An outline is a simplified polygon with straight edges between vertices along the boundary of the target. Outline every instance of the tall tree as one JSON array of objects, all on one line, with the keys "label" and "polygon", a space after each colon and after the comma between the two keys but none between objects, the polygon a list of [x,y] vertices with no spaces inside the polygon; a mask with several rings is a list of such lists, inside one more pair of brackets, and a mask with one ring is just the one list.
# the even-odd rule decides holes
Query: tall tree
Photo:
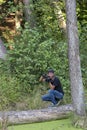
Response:
[{"label": "tall tree", "polygon": [[56,17],[57,18],[59,27],[66,33],[66,22],[62,11],[60,7],[59,2],[55,2],[57,1],[53,2],[54,6],[54,10]]},{"label": "tall tree", "polygon": [[[15,28],[16,30],[20,28],[21,26],[20,15],[21,17],[21,10],[19,10],[17,9],[15,13]],[[14,3],[15,7],[18,6],[20,6],[20,1],[18,0],[14,0]]]},{"label": "tall tree", "polygon": [[3,42],[0,37],[0,59],[1,59],[5,60],[6,58],[6,52],[7,54],[5,46],[4,47]]},{"label": "tall tree", "polygon": [[29,23],[31,28],[34,27],[35,23],[35,17],[32,15],[34,15],[32,11],[31,6],[33,5],[33,1],[31,0],[23,0],[24,6],[24,12],[26,21]]},{"label": "tall tree", "polygon": [[66,9],[67,21],[67,25],[68,41],[68,45],[69,57],[69,61],[70,77],[71,89],[72,97],[73,105],[75,109],[75,114],[81,116],[85,116],[85,110],[84,97],[84,93],[82,80],[81,67],[80,63],[79,48],[79,41],[78,34],[77,23],[76,8],[76,0],[66,0]]}]

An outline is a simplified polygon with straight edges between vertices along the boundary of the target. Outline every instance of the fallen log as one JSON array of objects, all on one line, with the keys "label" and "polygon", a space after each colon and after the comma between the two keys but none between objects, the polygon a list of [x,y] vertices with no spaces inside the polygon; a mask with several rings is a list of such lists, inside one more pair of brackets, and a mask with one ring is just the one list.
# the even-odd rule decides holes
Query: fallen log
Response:
[{"label": "fallen log", "polygon": [[74,109],[72,105],[70,104],[67,105],[62,105],[57,107],[49,108],[42,109],[36,110],[20,111],[12,111],[4,112],[0,112],[0,119],[1,123],[3,121],[4,123],[4,119],[7,123],[8,121],[8,124],[19,124],[30,123],[41,122],[46,121],[59,119],[64,118],[68,117],[66,116],[70,114],[70,112],[74,111]]}]

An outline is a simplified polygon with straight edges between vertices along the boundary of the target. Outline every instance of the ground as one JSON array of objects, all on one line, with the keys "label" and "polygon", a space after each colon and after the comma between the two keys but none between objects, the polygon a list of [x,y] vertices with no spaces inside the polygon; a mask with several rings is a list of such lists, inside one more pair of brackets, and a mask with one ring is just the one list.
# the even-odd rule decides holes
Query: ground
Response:
[{"label": "ground", "polygon": [[72,124],[72,120],[70,119],[62,119],[64,120],[59,120],[47,122],[40,123],[28,124],[25,125],[11,126],[7,129],[9,130],[46,130],[44,129],[49,130],[81,130],[83,129],[73,127]]}]

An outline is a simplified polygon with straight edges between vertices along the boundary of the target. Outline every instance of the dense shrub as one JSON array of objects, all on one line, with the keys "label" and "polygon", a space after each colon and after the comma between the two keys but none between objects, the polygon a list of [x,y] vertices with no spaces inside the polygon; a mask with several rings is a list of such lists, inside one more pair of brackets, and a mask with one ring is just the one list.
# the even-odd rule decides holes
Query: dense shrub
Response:
[{"label": "dense shrub", "polygon": [[13,77],[9,76],[11,75],[4,74],[2,75],[1,73],[0,80],[0,111],[1,109],[5,110],[3,109],[8,109],[9,107],[14,105],[16,102],[20,100],[20,84],[17,78]]},{"label": "dense shrub", "polygon": [[46,72],[48,68],[54,68],[54,69],[56,73],[60,78],[62,82],[64,88],[67,89],[68,86],[69,88],[68,73],[68,66],[67,49],[67,45],[66,43],[62,41],[63,42],[54,41],[52,38],[48,37],[48,38],[44,36],[45,35],[38,30],[39,29],[34,29],[32,30],[28,28],[27,29],[27,25],[25,29],[23,29],[22,34],[17,37],[16,38],[13,44],[14,48],[8,53],[10,54],[9,58],[10,64],[10,68],[11,74],[15,75],[18,79],[19,78],[22,83],[22,88],[23,90],[28,92],[32,90],[34,86],[38,84],[39,78],[41,75],[42,74]]},{"label": "dense shrub", "polygon": [[[20,29],[14,39],[9,39],[9,41],[14,41],[11,43],[7,43],[12,46],[8,52],[8,56],[6,61],[1,61],[0,59],[0,72],[1,76],[0,81],[0,109],[5,108],[24,98],[23,100],[25,103],[29,104],[29,108],[38,107],[42,104],[38,105],[38,101],[40,104],[40,97],[42,93],[46,92],[47,89],[41,85],[39,87],[39,78],[42,74],[47,72],[48,68],[53,68],[60,79],[65,92],[66,97],[70,98],[69,94],[70,94],[69,74],[68,72],[69,68],[68,65],[67,44],[65,40],[66,39],[64,35],[65,34],[62,29],[59,28],[59,22],[54,10],[54,4],[49,0],[37,0],[39,1],[34,1],[34,5],[30,5],[32,9],[33,8],[31,15],[34,15],[36,27],[31,29],[28,25],[28,23],[23,24],[25,20],[23,18],[22,25],[23,29]],[[86,13],[83,14],[85,15],[80,15],[84,12],[78,7],[83,4],[78,5],[77,3],[77,15],[79,24],[80,46],[81,61],[84,86],[87,86],[87,60],[86,56],[87,48],[87,38]],[[64,15],[65,17],[65,7],[63,2],[58,0],[58,4]],[[15,12],[18,7],[19,9],[19,5],[15,7],[12,3],[8,3],[11,5],[8,12]],[[9,34],[15,31],[12,30]],[[5,16],[1,17],[1,19],[5,17]],[[7,35],[8,35],[8,31],[6,30],[7,31]],[[84,7],[83,5],[84,9],[87,9]],[[25,102],[26,98],[27,100],[26,102]],[[42,90],[43,92],[39,91]],[[4,14],[7,15],[7,13]],[[22,10],[21,6],[20,7]],[[85,21],[84,19],[85,16]]]},{"label": "dense shrub", "polygon": [[86,79],[87,75],[87,54],[86,56],[87,50],[87,35],[86,37],[87,31],[87,25],[83,23],[83,27],[80,27],[80,31],[79,36],[80,34],[80,52],[81,58],[82,72],[83,81],[85,88],[87,85],[87,77]]}]

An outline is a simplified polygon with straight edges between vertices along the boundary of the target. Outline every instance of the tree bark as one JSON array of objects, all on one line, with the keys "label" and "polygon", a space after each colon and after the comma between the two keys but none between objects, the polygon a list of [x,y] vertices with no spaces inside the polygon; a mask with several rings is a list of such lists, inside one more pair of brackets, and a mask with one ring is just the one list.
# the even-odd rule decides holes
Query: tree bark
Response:
[{"label": "tree bark", "polygon": [[18,30],[21,26],[20,18],[20,14],[19,11],[16,11],[15,16],[15,29]]},{"label": "tree bark", "polygon": [[5,46],[4,47],[3,42],[0,37],[0,57],[1,59],[6,60],[6,56],[7,52]]},{"label": "tree bark", "polygon": [[[15,31],[18,31],[18,30],[21,26],[21,22],[22,12],[23,14],[21,7],[20,10],[16,10],[15,15]],[[21,2],[17,0],[14,0],[15,7],[16,6],[20,5],[18,6],[20,7]],[[16,33],[17,33],[18,32],[16,32]]]},{"label": "tree bark", "polygon": [[28,22],[29,23],[31,28],[33,28],[35,25],[35,19],[33,15],[34,15],[32,12],[31,7],[30,9],[31,4],[32,6],[33,4],[32,0],[23,0],[24,6],[24,11],[26,22]]},{"label": "tree bark", "polygon": [[59,24],[60,29],[62,29],[65,34],[66,32],[66,22],[61,9],[60,10],[59,3],[57,2],[53,2],[55,8],[54,9],[55,14],[58,21],[58,26]]},{"label": "tree bark", "polygon": [[53,108],[49,108],[36,110],[20,111],[14,111],[4,112],[0,112],[0,121],[1,123],[4,122],[3,119],[3,114],[4,116],[5,123],[7,119],[7,123],[10,124],[18,124],[29,123],[40,122],[52,120],[58,119],[65,118],[69,116],[70,112],[74,111],[73,106],[71,104],[65,105]]},{"label": "tree bark", "polygon": [[69,60],[69,64],[70,76],[71,90],[73,105],[75,109],[76,114],[81,116],[85,116],[85,110],[84,95],[83,85],[82,80],[81,67],[80,63],[79,48],[79,41],[78,34],[77,23],[76,8],[76,0],[66,0],[66,6],[67,22],[67,26],[68,40],[68,44]]}]

